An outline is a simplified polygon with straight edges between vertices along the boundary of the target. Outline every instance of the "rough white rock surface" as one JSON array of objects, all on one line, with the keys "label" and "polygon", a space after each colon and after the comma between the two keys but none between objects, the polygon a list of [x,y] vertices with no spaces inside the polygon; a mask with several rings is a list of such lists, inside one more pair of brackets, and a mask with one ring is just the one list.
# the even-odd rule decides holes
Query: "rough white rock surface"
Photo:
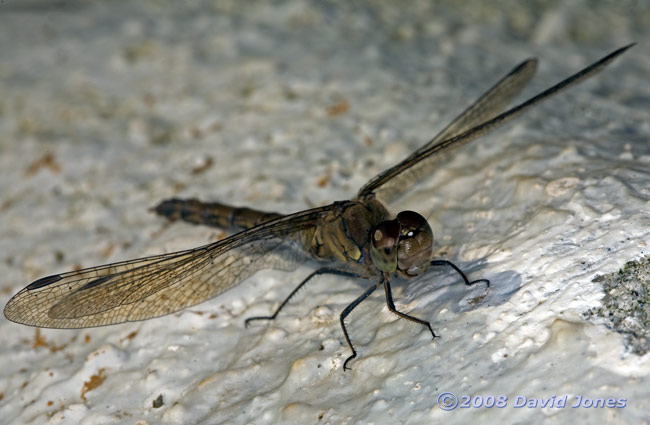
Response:
[{"label": "rough white rock surface", "polygon": [[[485,300],[471,303],[478,290],[466,288],[448,272],[436,271],[393,288],[398,309],[430,321],[440,337],[432,342],[425,329],[389,314],[380,291],[351,314],[348,327],[360,353],[350,373],[342,371],[342,362],[349,354],[338,323],[338,313],[370,283],[325,276],[305,289],[274,323],[243,327],[245,317],[268,313],[311,269],[308,263],[292,273],[265,270],[221,297],[185,311],[152,321],[76,331],[39,330],[0,320],[0,423],[24,424],[187,423],[272,424],[450,424],[482,421],[516,423],[649,423],[650,356],[631,352],[624,336],[584,313],[600,306],[604,293],[598,277],[650,254],[650,116],[649,8],[642,2],[463,2],[338,2],[302,1],[282,2],[182,2],[4,1],[0,10],[0,304],[34,279],[53,273],[201,245],[219,238],[220,231],[181,224],[167,225],[147,209],[169,196],[197,197],[288,213],[353,195],[364,182],[423,143],[506,72],[527,56],[540,57],[538,75],[521,99],[556,82],[620,46],[636,40],[639,44],[597,77],[549,101],[507,127],[471,145],[393,208],[412,208],[429,217],[437,237],[437,252],[458,263],[474,278],[488,277],[493,283]],[[472,397],[470,407],[444,411],[437,400],[445,392]],[[555,398],[555,407],[515,407],[516,397]],[[615,399],[618,407],[572,407],[576,398]]]}]

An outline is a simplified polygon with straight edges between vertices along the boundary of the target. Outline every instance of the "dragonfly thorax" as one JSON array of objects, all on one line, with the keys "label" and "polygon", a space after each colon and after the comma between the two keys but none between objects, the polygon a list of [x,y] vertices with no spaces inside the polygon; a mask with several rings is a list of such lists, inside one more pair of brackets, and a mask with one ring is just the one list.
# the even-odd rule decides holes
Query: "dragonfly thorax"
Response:
[{"label": "dragonfly thorax", "polygon": [[426,219],[418,213],[411,211],[401,211],[394,220],[389,220],[381,222],[372,230],[371,237],[370,252],[373,263],[381,270],[388,273],[398,272],[407,277],[417,276],[425,272],[429,265],[433,242],[433,233]]}]

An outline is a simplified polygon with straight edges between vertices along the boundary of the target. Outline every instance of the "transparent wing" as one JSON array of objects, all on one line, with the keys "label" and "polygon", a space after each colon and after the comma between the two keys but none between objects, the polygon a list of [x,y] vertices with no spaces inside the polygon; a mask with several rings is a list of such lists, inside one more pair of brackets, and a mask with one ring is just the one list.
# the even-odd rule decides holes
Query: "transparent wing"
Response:
[{"label": "transparent wing", "polygon": [[503,111],[511,100],[520,93],[530,80],[534,74],[537,68],[537,60],[534,57],[521,63],[512,70],[457,117],[430,141],[425,145],[416,150],[410,157],[415,157],[420,153],[437,143],[444,140],[458,135],[494,117]]},{"label": "transparent wing", "polygon": [[265,268],[292,269],[297,259],[303,255],[301,235],[307,235],[317,224],[320,216],[328,211],[330,207],[321,207],[282,217],[216,242],[193,249],[116,263],[45,277],[34,282],[14,296],[7,304],[4,311],[6,317],[15,322],[33,326],[55,328],[79,328],[100,326],[147,319],[171,313],[207,300],[234,286],[258,270]]},{"label": "transparent wing", "polygon": [[[411,154],[405,161],[411,161],[419,156],[428,149],[439,142],[456,136],[494,117],[503,111],[507,105],[525,86],[530,80],[536,71],[537,65],[537,59],[528,59],[517,66],[492,87],[458,116],[432,139]],[[379,181],[386,171],[369,181],[359,192],[359,197],[376,190],[383,183],[381,198],[384,202],[391,202],[402,193],[407,192],[410,187],[417,182],[419,175],[411,179],[395,179],[390,185],[400,190],[392,192],[388,190],[389,186],[387,181]]]},{"label": "transparent wing", "polygon": [[532,60],[525,61],[514,69],[457,118],[432,140],[395,166],[379,174],[362,187],[357,197],[361,198],[374,195],[380,200],[388,203],[393,202],[423,177],[431,173],[436,167],[448,161],[454,150],[507,123],[543,100],[594,75],[634,44],[630,44],[615,51],[598,61],[534,97],[502,113],[508,101],[518,93],[532,77],[536,67],[536,61]]}]

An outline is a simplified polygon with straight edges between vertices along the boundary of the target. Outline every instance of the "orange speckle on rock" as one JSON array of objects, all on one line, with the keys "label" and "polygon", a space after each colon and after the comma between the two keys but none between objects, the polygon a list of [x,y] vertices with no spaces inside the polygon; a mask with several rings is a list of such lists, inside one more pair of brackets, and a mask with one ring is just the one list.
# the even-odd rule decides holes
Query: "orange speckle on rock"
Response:
[{"label": "orange speckle on rock", "polygon": [[321,187],[325,187],[329,182],[331,178],[331,174],[330,176],[329,174],[322,177],[317,180],[317,186],[323,188]]},{"label": "orange speckle on rock", "polygon": [[36,328],[35,331],[34,339],[32,347],[34,348],[43,347],[47,347],[48,345],[43,335],[41,335],[40,328]]},{"label": "orange speckle on rock", "polygon": [[91,339],[91,336],[89,334],[85,334],[84,337],[84,341],[86,344],[90,343]]},{"label": "orange speckle on rock", "polygon": [[53,173],[59,173],[61,170],[61,165],[56,162],[53,152],[47,152],[29,165],[25,171],[25,177],[30,177],[36,174],[40,169],[45,168],[49,169]]},{"label": "orange speckle on rock", "polygon": [[96,374],[92,375],[88,381],[84,382],[81,392],[81,398],[85,403],[86,399],[85,394],[90,391],[95,389],[102,385],[106,378],[104,374],[105,368],[100,368]]},{"label": "orange speckle on rock", "polygon": [[139,331],[133,331],[130,333],[125,337],[120,340],[122,341],[129,339],[127,340],[132,340],[137,336],[138,332]]},{"label": "orange speckle on rock", "polygon": [[52,406],[54,404],[53,401],[51,401],[51,400],[47,402],[47,406]]},{"label": "orange speckle on rock", "polygon": [[331,117],[340,115],[348,111],[349,109],[349,104],[346,100],[342,100],[330,106],[329,106],[326,110],[327,115]]},{"label": "orange speckle on rock", "polygon": [[58,346],[54,344],[47,342],[44,336],[40,333],[40,327],[35,330],[34,340],[32,346],[33,348],[44,347],[49,349],[51,353],[53,353],[62,350],[66,347],[66,343]]}]

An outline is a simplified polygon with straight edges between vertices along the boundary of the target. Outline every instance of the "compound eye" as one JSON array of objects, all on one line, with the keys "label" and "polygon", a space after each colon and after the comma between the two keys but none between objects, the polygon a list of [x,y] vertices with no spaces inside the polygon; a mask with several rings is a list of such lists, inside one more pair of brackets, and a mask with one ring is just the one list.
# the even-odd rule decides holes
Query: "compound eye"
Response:
[{"label": "compound eye", "polygon": [[428,223],[424,217],[417,213],[412,211],[403,211],[398,214],[397,219],[400,229],[399,243],[397,249],[397,269],[407,276],[416,276],[423,273],[428,268],[432,251],[433,243],[433,233]]},{"label": "compound eye", "polygon": [[422,228],[428,226],[428,223],[425,218],[418,213],[413,211],[403,211],[398,214],[396,219],[400,226],[400,230],[403,235],[409,231],[414,231]]},{"label": "compound eye", "polygon": [[371,236],[370,252],[373,263],[382,271],[391,273],[395,271],[397,267],[397,246],[400,235],[400,228],[399,223],[395,220],[381,222],[373,230]]}]

